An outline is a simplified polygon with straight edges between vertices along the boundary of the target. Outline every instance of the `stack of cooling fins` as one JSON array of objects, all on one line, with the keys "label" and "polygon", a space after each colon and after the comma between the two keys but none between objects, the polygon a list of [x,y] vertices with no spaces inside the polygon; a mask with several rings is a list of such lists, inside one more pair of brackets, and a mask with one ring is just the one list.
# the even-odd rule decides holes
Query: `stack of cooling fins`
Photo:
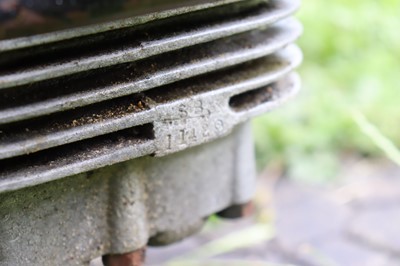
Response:
[{"label": "stack of cooling fins", "polygon": [[199,4],[195,10],[188,13],[183,9],[164,16],[146,16],[96,27],[96,33],[90,27],[0,41],[0,192],[10,191],[84,172],[146,155],[161,156],[204,143],[229,134],[235,125],[272,109],[295,94],[299,87],[299,78],[293,71],[301,61],[301,52],[293,43],[301,33],[301,27],[295,19],[289,18],[299,6],[298,0],[245,1],[231,0],[227,1],[214,1],[213,5]]}]

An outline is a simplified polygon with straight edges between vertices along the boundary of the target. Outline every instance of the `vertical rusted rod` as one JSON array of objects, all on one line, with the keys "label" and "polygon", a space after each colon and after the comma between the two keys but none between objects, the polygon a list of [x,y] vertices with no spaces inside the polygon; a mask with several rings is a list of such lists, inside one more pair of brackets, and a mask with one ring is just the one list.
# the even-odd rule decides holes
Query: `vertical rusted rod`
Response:
[{"label": "vertical rusted rod", "polygon": [[232,219],[248,217],[252,215],[254,212],[254,205],[252,201],[249,202],[244,204],[233,205],[217,213],[218,216],[222,218]]},{"label": "vertical rusted rod", "polygon": [[104,255],[102,258],[104,266],[141,266],[144,264],[145,256],[145,248],[143,248],[129,253],[123,254],[114,254]]}]

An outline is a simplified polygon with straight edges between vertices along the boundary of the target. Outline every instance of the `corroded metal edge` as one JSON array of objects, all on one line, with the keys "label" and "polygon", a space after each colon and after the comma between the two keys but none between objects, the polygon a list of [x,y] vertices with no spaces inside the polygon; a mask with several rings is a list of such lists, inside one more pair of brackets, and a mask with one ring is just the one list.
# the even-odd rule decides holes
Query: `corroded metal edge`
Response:
[{"label": "corroded metal edge", "polygon": [[[283,23],[262,31],[256,37],[254,33],[247,38],[245,34],[243,37],[237,36],[231,39],[238,43],[240,39],[247,40],[258,39],[256,47],[243,47],[236,45],[236,50],[222,53],[215,53],[214,50],[221,46],[225,46],[225,39],[215,41],[215,44],[207,44],[208,49],[212,49],[204,56],[199,56],[194,53],[193,58],[178,58],[183,64],[179,66],[166,69],[162,68],[149,77],[145,75],[141,78],[139,77],[134,81],[126,83],[114,84],[86,92],[82,92],[75,94],[71,94],[40,102],[12,108],[0,110],[1,124],[12,122],[70,109],[106,100],[131,94],[178,81],[184,79],[214,71],[261,57],[273,52],[296,40],[300,36],[302,29],[300,24],[294,20],[288,20]],[[188,64],[188,59],[191,59]]]},{"label": "corroded metal edge", "polygon": [[[135,158],[151,154],[158,156],[163,156],[169,154],[208,142],[227,135],[231,132],[235,125],[247,120],[258,114],[266,112],[281,104],[292,97],[298,92],[300,85],[300,81],[297,74],[291,74],[281,82],[283,91],[281,96],[276,99],[265,103],[248,112],[237,113],[230,110],[226,113],[215,111],[221,108],[221,97],[216,97],[215,93],[210,93],[207,95],[199,95],[188,99],[175,102],[174,106],[165,115],[176,115],[176,111],[181,104],[185,104],[190,116],[179,119],[161,119],[161,121],[154,123],[155,139],[129,145],[129,143],[117,143],[115,147],[111,146],[106,148],[103,152],[96,151],[84,161],[79,160],[75,161],[71,157],[69,162],[67,157],[68,164],[60,165],[55,161],[50,165],[32,166],[26,169],[20,169],[14,172],[0,174],[0,193],[19,189],[47,182],[75,174],[85,172],[109,165]],[[204,117],[196,115],[199,108],[210,115]],[[235,94],[239,92],[235,89],[235,92],[229,91],[228,94]],[[223,109],[229,108],[227,101]],[[190,113],[194,113],[193,117]]]},{"label": "corroded metal edge", "polygon": [[283,1],[280,6],[280,8],[269,10],[258,15],[246,19],[240,18],[239,20],[198,30],[183,33],[159,40],[150,41],[127,49],[119,50],[110,53],[69,61],[59,64],[57,63],[25,70],[19,72],[2,75],[0,77],[0,89],[27,84],[39,81],[63,76],[81,72],[134,61],[190,46],[211,41],[236,34],[267,26],[292,14],[296,10],[296,6],[292,4],[287,4]]},{"label": "corroded metal edge", "polygon": [[[212,3],[204,3],[205,1],[198,0],[194,1],[189,1],[180,4],[180,7],[176,7],[173,9],[132,17],[109,22],[63,30],[47,33],[26,37],[22,37],[0,41],[0,52],[8,51],[18,49],[55,42],[88,35],[104,32],[115,29],[135,26],[156,20],[168,18],[174,16],[185,14],[205,9],[207,9],[232,3],[241,2],[246,0],[219,0]],[[204,2],[200,4],[194,4],[197,2]]]},{"label": "corroded metal edge", "polygon": [[[44,132],[33,134],[32,130],[22,129],[24,134],[19,136],[19,141],[15,139],[16,132],[12,134],[13,141],[11,142],[3,137],[0,141],[0,159],[3,159],[39,151],[40,150],[77,141],[120,130],[138,125],[160,121],[166,119],[176,117],[173,113],[176,109],[177,104],[182,109],[182,105],[186,105],[187,99],[175,101],[164,103],[153,103],[148,105],[148,109],[144,109],[139,112],[133,112],[122,117],[102,119],[95,123],[89,123],[64,129],[53,129],[53,131],[48,130],[43,126],[42,128]],[[227,100],[233,95],[262,86],[266,86],[270,83],[286,75],[301,63],[301,51],[295,46],[290,46],[272,57],[270,62],[266,57],[264,65],[262,63],[244,71],[229,74],[240,77],[243,76],[243,80],[239,80],[228,77],[222,77],[218,84],[199,83],[192,86],[197,87],[202,86],[207,88],[208,92],[201,95],[211,94],[216,97],[221,98],[221,103],[227,103]],[[182,95],[185,96],[185,92],[184,87],[181,87]],[[265,53],[269,50],[265,48],[261,48]],[[246,87],[244,84],[253,84]],[[224,109],[218,112],[224,112]],[[179,88],[179,84],[175,85]],[[202,101],[210,101],[206,99]]]}]

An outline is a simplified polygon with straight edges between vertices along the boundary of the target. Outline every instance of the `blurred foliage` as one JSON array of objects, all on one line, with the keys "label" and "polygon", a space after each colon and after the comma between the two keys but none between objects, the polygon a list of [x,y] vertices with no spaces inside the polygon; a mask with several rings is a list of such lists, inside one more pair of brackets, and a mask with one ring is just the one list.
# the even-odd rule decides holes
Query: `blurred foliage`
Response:
[{"label": "blurred foliage", "polygon": [[255,120],[254,124],[258,164],[260,168],[273,161],[280,161],[289,172],[290,176],[313,181],[326,181],[334,177],[342,156],[349,153],[375,157],[383,154],[371,140],[363,134],[349,111],[349,107],[358,111],[385,136],[400,147],[400,136],[399,132],[400,110],[398,85],[400,70],[400,0],[354,0],[350,1],[342,0],[329,1],[305,0],[297,17],[302,21],[305,31],[299,42],[304,54],[304,62],[299,71],[303,81],[302,91],[299,96],[279,109]]}]

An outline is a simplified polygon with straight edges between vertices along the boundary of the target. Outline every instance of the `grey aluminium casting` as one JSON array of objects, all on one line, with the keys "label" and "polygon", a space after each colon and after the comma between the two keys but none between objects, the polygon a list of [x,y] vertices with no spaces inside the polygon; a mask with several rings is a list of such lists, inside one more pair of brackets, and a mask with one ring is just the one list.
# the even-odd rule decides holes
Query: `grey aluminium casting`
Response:
[{"label": "grey aluminium casting", "polygon": [[[275,0],[168,1],[100,1],[87,0],[80,2],[63,0],[59,8],[55,0],[37,1],[0,0],[0,145],[0,265],[88,265],[91,259],[104,255],[105,262],[113,260],[113,255],[138,251],[139,258],[146,244],[167,244],[183,238],[197,231],[208,216],[232,206],[241,205],[251,200],[254,185],[255,171],[249,119],[274,109],[295,95],[301,85],[295,70],[302,61],[301,50],[293,43],[301,35],[301,24],[289,17],[299,8],[299,1]],[[17,21],[26,10],[44,18],[42,30],[36,23],[23,26]],[[89,13],[84,21],[61,21],[76,11]],[[134,2],[144,7],[135,11],[128,8]],[[92,15],[95,9],[100,12],[112,6],[109,13]],[[59,14],[61,20],[51,25],[54,14]],[[146,3],[158,4],[147,10]],[[126,13],[119,6],[126,5]]]}]

